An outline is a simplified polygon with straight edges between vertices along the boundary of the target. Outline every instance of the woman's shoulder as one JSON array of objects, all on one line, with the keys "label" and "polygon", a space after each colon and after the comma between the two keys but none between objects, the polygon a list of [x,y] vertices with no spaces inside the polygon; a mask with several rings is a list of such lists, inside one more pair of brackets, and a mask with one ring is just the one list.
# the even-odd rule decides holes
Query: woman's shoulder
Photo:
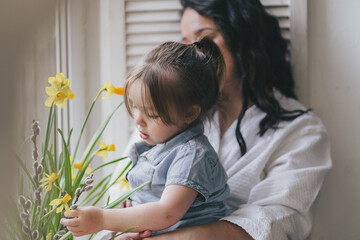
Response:
[{"label": "woman's shoulder", "polygon": [[291,121],[284,121],[280,122],[279,126],[280,130],[282,128],[299,128],[299,130],[304,128],[311,129],[319,131],[323,131],[326,132],[325,126],[321,120],[312,109],[305,106],[299,101],[295,99],[291,98],[288,98],[281,94],[282,93],[277,92],[275,96],[282,108],[288,111],[293,111],[300,110],[307,111],[307,112],[299,116],[293,120]]}]

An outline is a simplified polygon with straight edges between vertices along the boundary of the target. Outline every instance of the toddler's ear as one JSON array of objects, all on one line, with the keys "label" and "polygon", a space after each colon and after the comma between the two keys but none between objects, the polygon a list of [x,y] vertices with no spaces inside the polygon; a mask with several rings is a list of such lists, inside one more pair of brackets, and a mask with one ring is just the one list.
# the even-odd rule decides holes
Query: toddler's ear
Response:
[{"label": "toddler's ear", "polygon": [[189,107],[186,112],[185,117],[185,122],[186,124],[190,124],[198,118],[201,112],[201,107],[198,105],[194,105],[190,107]]}]

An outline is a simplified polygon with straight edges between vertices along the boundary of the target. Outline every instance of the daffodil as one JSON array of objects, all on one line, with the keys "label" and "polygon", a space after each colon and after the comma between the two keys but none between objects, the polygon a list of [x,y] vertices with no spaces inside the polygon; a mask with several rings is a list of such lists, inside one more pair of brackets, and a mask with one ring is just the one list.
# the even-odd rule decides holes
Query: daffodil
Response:
[{"label": "daffodil", "polygon": [[102,98],[104,99],[110,97],[112,94],[123,95],[124,89],[125,88],[118,87],[114,87],[112,83],[110,82],[108,82],[103,84],[102,89],[108,93],[107,95]]},{"label": "daffodil", "polygon": [[39,181],[44,183],[42,183],[42,186],[46,186],[45,190],[48,191],[50,191],[51,190],[53,185],[58,188],[60,187],[56,186],[55,182],[58,177],[57,173],[54,173],[54,172],[50,175],[49,175],[46,173],[44,173],[46,177],[44,177]]},{"label": "daffodil", "polygon": [[101,139],[100,142],[96,143],[99,145],[99,148],[97,152],[96,153],[97,156],[101,156],[105,157],[106,160],[108,156],[108,152],[111,151],[115,151],[115,145],[113,144],[106,145]]},{"label": "daffodil", "polygon": [[[75,172],[74,174],[74,169],[82,170],[81,169],[83,168],[83,164],[81,162],[77,162],[73,164],[72,165],[72,180],[74,180],[76,176]],[[89,175],[92,171],[92,169],[90,167],[91,164],[89,164],[89,165],[85,171],[85,173]],[[70,161],[72,164],[73,160],[73,156],[70,156]],[[85,161],[84,166],[86,163]]]},{"label": "daffodil", "polygon": [[72,99],[75,98],[75,95],[70,88],[70,86],[69,79],[65,79],[65,77],[62,73],[58,73],[55,77],[50,77],[49,76],[48,81],[51,85],[51,86],[45,88],[47,95],[49,96],[45,103],[46,106],[50,107],[53,105],[59,105],[61,108],[64,107],[68,99]]},{"label": "daffodil", "polygon": [[56,213],[62,212],[65,207],[65,209],[69,216],[71,213],[70,209],[67,203],[71,200],[71,196],[70,195],[66,193],[64,197],[63,198],[55,199],[50,202],[50,206],[53,206],[53,208],[57,208],[56,211]]},{"label": "daffodil", "polygon": [[[81,170],[83,166],[83,164],[79,162],[78,163],[74,163],[73,167],[76,169]],[[85,169],[85,173],[89,175],[91,172],[92,170],[89,166],[91,165],[90,163],[86,170]],[[84,166],[86,163],[85,161],[85,163]]]},{"label": "daffodil", "polygon": [[124,175],[122,175],[118,181],[116,182],[120,184],[120,190],[124,188],[128,190],[130,189],[130,185],[128,181],[126,179]]},{"label": "daffodil", "polygon": [[[72,163],[74,159],[73,156],[70,156],[70,162],[72,165],[72,170],[76,169],[81,170],[86,163],[86,160],[84,164],[80,163],[82,162],[77,162],[73,164]],[[91,173],[92,169],[90,167],[91,164],[88,164],[90,165],[86,168],[85,173],[89,175]]]}]

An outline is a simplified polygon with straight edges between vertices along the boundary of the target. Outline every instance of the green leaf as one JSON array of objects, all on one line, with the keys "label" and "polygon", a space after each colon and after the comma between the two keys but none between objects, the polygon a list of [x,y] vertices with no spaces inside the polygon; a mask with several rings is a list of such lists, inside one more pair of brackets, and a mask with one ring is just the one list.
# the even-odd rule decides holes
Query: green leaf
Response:
[{"label": "green leaf", "polygon": [[26,166],[21,159],[20,156],[16,155],[15,159],[16,159],[19,164],[28,177],[32,184],[33,184],[34,188],[36,187],[35,181],[33,179]]},{"label": "green leaf", "polygon": [[98,170],[108,165],[110,165],[114,163],[116,163],[127,158],[127,156],[125,157],[123,157],[112,161],[101,165],[95,169],[91,171],[93,172],[91,173],[93,173]]},{"label": "green leaf", "polygon": [[43,149],[43,153],[41,163],[45,159],[46,155],[46,154],[48,147],[49,142],[51,133],[52,123],[54,122],[56,110],[57,109],[52,106],[51,105],[49,112],[47,127],[46,133],[45,136],[45,140]]},{"label": "green leaf", "polygon": [[105,209],[112,209],[114,208],[125,201],[127,199],[133,194],[138,191],[151,182],[152,181],[148,181],[146,182],[132,190],[123,195],[114,201],[102,208]]},{"label": "green leaf", "polygon": [[68,232],[62,236],[59,240],[62,240],[71,239],[72,235],[72,234],[70,231]]},{"label": "green leaf", "polygon": [[[94,147],[100,138],[101,136],[108,124],[114,114],[120,107],[123,103],[122,101],[109,115],[106,119],[100,126],[93,136],[86,148],[86,150],[85,150],[81,161],[84,166],[85,161],[87,163],[89,163],[89,161],[87,161]],[[74,185],[74,189],[76,189],[79,185],[82,179],[77,176],[75,179]],[[85,172],[86,170],[86,168],[84,167],[78,172]],[[79,175],[82,177],[83,175],[84,174]]]},{"label": "green leaf", "polygon": [[90,114],[91,113],[93,108],[95,104],[95,101],[94,101],[91,106],[89,110],[82,126],[82,128],[79,136],[77,142],[74,153],[74,160],[76,157],[79,145],[82,135],[84,131],[84,129],[89,118]]},{"label": "green leaf", "polygon": [[[102,179],[90,192],[81,202],[79,205],[81,205],[79,206],[85,205],[90,201],[96,197],[96,195],[90,198],[90,197],[104,182],[105,184],[104,186],[105,188],[110,180],[110,178],[112,174],[109,174],[109,175]],[[89,199],[89,201],[85,201],[88,199]]]},{"label": "green leaf", "polygon": [[66,144],[64,136],[62,131],[60,130],[62,129],[58,129],[58,131],[60,134],[62,138],[64,151],[65,151],[64,162],[64,170],[65,186],[65,190],[68,194],[72,196],[72,172],[70,160],[70,157],[68,149],[68,145]]},{"label": "green leaf", "polygon": [[48,157],[49,163],[51,170],[51,172],[57,173],[57,169],[56,164],[53,157],[51,152],[49,151],[47,151],[47,155]]},{"label": "green leaf", "polygon": [[116,183],[116,182],[126,171],[130,166],[132,164],[131,160],[128,164],[123,170],[118,177],[114,180],[112,184],[111,184],[100,194],[98,198],[92,205],[95,206],[98,201],[100,201],[100,200],[104,195],[109,188]]}]

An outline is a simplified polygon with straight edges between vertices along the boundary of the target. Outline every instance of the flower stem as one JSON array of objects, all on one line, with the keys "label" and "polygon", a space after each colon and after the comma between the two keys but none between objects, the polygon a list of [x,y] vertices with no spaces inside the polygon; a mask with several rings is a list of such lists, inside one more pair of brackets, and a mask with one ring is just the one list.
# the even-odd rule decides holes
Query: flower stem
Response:
[{"label": "flower stem", "polygon": [[89,110],[82,126],[80,134],[78,139],[77,142],[74,153],[73,158],[75,161],[76,157],[76,156],[80,142],[82,135],[84,131],[84,129],[89,118],[90,114],[91,113],[96,101],[96,99],[95,99],[92,104]]}]

